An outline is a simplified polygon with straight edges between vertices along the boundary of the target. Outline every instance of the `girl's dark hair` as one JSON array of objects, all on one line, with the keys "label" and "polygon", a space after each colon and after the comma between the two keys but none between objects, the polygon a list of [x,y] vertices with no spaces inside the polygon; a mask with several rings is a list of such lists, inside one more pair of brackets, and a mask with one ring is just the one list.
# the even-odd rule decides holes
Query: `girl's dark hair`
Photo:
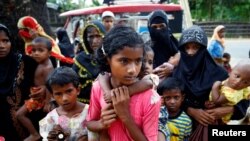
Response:
[{"label": "girl's dark hair", "polygon": [[32,44],[39,43],[44,43],[49,51],[53,50],[52,49],[52,44],[50,40],[44,37],[36,37],[32,42]]},{"label": "girl's dark hair", "polygon": [[[103,42],[103,46],[97,50],[97,60],[99,64],[100,70],[103,72],[110,72],[110,67],[107,62],[107,58],[111,58],[112,56],[116,54],[125,47],[136,48],[144,48],[143,40],[142,39],[140,35],[131,27],[124,25],[118,25],[114,27],[105,35]],[[143,56],[145,53],[145,51],[143,51]]]},{"label": "girl's dark hair", "polygon": [[78,88],[79,86],[79,78],[77,74],[72,68],[63,66],[63,67],[56,68],[52,73],[48,76],[46,84],[47,89],[52,93],[53,93],[52,87],[50,86],[55,85],[63,86],[67,84],[72,83],[74,87]]},{"label": "girl's dark hair", "polygon": [[152,46],[151,41],[147,41],[146,43],[145,41],[145,47],[144,48],[145,52],[152,51],[154,54],[154,52],[151,46],[151,44]]},{"label": "girl's dark hair", "polygon": [[183,95],[184,93],[184,84],[178,79],[173,77],[169,77],[165,79],[159,84],[157,88],[157,92],[159,95],[163,95],[164,91],[174,90],[175,89],[180,90]]}]

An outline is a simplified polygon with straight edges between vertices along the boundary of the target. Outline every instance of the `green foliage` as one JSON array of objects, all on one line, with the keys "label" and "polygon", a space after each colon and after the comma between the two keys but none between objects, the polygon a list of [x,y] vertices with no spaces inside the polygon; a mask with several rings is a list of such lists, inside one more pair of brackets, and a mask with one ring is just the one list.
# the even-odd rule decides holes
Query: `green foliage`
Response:
[{"label": "green foliage", "polygon": [[[74,3],[72,3],[72,0],[47,0],[47,2],[49,2],[53,3],[58,4],[60,8],[59,9],[60,12],[63,12],[75,9],[79,9],[81,5],[81,4],[78,5]],[[83,1],[79,1],[80,3]]]},{"label": "green foliage", "polygon": [[218,1],[212,0],[189,0],[192,17],[194,19],[197,21],[229,21],[229,22],[233,21],[250,22],[250,0],[216,0]]},{"label": "green foliage", "polygon": [[100,6],[101,5],[99,1],[97,0],[92,0],[93,5],[96,6]]}]

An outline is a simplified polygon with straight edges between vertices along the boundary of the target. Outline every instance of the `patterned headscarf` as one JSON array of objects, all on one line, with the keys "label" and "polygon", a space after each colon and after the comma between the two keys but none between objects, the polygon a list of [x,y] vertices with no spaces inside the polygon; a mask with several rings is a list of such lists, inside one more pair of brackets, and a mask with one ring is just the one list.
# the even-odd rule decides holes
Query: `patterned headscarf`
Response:
[{"label": "patterned headscarf", "polygon": [[20,18],[17,25],[19,30],[19,35],[21,36],[25,43],[25,53],[28,55],[30,55],[32,48],[31,44],[32,42],[32,38],[30,34],[30,32],[37,32],[38,36],[44,37],[50,39],[52,43],[52,49],[51,56],[54,57],[59,60],[63,62],[65,62],[71,64],[73,63],[73,59],[69,58],[66,57],[62,55],[60,50],[57,44],[54,39],[45,33],[43,28],[42,27],[37,21],[37,20],[30,16],[25,16],[21,18]]},{"label": "patterned headscarf", "polygon": [[[181,55],[180,61],[173,73],[173,77],[180,79],[185,85],[185,92],[187,101],[185,102],[190,106],[200,108],[204,106],[204,102],[208,99],[209,94],[213,84],[216,81],[220,81],[224,80],[228,77],[228,73],[221,67],[216,64],[208,52],[207,47],[207,36],[204,30],[198,26],[195,25],[183,31],[179,41],[179,48]],[[192,56],[188,55],[185,50],[185,46],[189,43],[196,43],[200,45],[200,47],[196,54]]]},{"label": "patterned headscarf", "polygon": [[103,38],[106,33],[105,28],[102,23],[96,20],[89,22],[84,28],[82,32],[82,39],[83,45],[83,49],[87,55],[88,54],[90,53],[91,55],[93,52],[92,48],[90,46],[88,41],[87,40],[87,29],[90,27],[95,27],[99,33],[102,37]]}]

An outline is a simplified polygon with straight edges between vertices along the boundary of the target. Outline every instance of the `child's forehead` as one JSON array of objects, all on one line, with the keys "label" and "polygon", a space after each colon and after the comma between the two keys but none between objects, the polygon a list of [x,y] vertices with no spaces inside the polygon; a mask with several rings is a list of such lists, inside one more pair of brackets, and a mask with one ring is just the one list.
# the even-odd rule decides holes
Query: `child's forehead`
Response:
[{"label": "child's forehead", "polygon": [[147,54],[151,54],[149,55],[154,54],[154,51],[152,50],[146,50],[145,53]]},{"label": "child's forehead", "polygon": [[180,89],[178,88],[174,88],[172,89],[166,89],[163,91],[163,95],[172,95],[173,94],[178,95],[182,95],[182,93]]},{"label": "child's forehead", "polygon": [[241,75],[241,77],[245,77],[249,79],[250,79],[250,74],[249,76],[250,72],[250,64],[248,65],[236,65],[233,69],[233,71],[236,71],[240,73]]},{"label": "child's forehead", "polygon": [[145,56],[146,59],[153,59],[154,57],[154,52],[152,51],[146,51]]},{"label": "child's forehead", "polygon": [[63,89],[67,88],[66,89],[73,87],[71,88],[74,88],[74,84],[71,82],[67,83],[59,83],[51,84],[51,88],[54,89],[58,89],[58,88],[60,89],[65,88]]},{"label": "child's forehead", "polygon": [[119,49],[112,54],[110,58],[118,58],[116,59],[121,58],[132,59],[132,60],[136,59],[143,58],[143,48],[141,47],[130,47],[126,46],[124,47]]},{"label": "child's forehead", "polygon": [[48,49],[46,48],[48,48],[47,43],[43,42],[35,42],[31,44],[35,47],[40,47]]},{"label": "child's forehead", "polygon": [[113,21],[114,19],[114,18],[110,16],[107,16],[102,19],[104,21]]}]

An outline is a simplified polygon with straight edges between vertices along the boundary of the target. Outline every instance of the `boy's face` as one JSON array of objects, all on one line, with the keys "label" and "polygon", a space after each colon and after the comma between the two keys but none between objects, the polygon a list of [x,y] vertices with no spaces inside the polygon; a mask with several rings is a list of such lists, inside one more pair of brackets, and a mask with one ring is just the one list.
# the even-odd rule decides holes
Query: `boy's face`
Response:
[{"label": "boy's face", "polygon": [[114,23],[114,18],[112,17],[104,17],[102,20],[102,22],[106,30],[107,31],[108,31],[113,27]]},{"label": "boy's face", "polygon": [[153,71],[153,64],[154,52],[152,51],[147,51],[145,57],[144,62],[145,68],[143,76],[144,75],[151,74]]},{"label": "boy's face", "polygon": [[48,57],[49,59],[50,53],[50,52],[47,47],[45,43],[34,43],[32,47],[31,56],[36,62],[41,63],[47,61]]},{"label": "boy's face", "polygon": [[250,86],[250,69],[246,66],[235,66],[237,67],[233,68],[232,72],[230,74],[228,79],[228,83],[229,87],[230,87],[236,90],[240,90],[249,86]]},{"label": "boy's face", "polygon": [[61,108],[65,111],[69,111],[73,109],[76,105],[77,101],[77,96],[78,96],[80,92],[80,88],[77,88],[71,83],[61,86],[59,85],[53,85],[51,86],[52,90],[53,94],[52,92],[53,97],[56,101],[57,103],[60,107]]},{"label": "boy's face", "polygon": [[165,90],[163,93],[162,97],[164,101],[164,104],[167,108],[170,115],[175,116],[180,110],[182,103],[184,99],[184,97],[180,90],[176,89],[172,89],[174,90]]},{"label": "boy's face", "polygon": [[196,43],[192,42],[189,43],[188,42],[185,46],[185,49],[186,53],[190,56],[194,56],[198,51],[200,49],[200,45]]}]

